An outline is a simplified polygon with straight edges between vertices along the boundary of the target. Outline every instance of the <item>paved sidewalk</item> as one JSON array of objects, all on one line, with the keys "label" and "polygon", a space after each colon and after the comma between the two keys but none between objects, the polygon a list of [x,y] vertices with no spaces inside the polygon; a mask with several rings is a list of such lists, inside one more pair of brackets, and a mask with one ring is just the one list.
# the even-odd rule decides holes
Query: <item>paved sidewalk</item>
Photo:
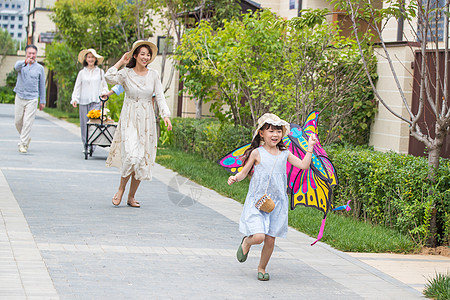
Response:
[{"label": "paved sidewalk", "polygon": [[[311,238],[290,228],[287,239],[277,239],[274,253],[268,267],[271,277],[270,282],[259,282],[256,278],[258,259],[261,246],[252,248],[248,261],[242,265],[236,261],[235,252],[242,237],[238,230],[238,222],[242,205],[194,183],[156,164],[153,181],[142,183],[137,194],[142,206],[138,209],[128,207],[123,203],[117,208],[112,206],[111,199],[116,190],[120,178],[117,169],[105,168],[106,150],[98,147],[92,158],[85,160],[77,127],[39,112],[32,131],[32,140],[28,153],[22,154],[17,151],[17,133],[14,127],[13,105],[0,104],[0,299],[276,299],[423,299],[415,284],[370,265],[376,257],[366,254],[346,254],[319,242],[311,248]],[[405,266],[416,276],[415,260],[391,260],[390,265]],[[437,268],[450,269],[450,259],[440,257],[437,261],[426,259]]]}]

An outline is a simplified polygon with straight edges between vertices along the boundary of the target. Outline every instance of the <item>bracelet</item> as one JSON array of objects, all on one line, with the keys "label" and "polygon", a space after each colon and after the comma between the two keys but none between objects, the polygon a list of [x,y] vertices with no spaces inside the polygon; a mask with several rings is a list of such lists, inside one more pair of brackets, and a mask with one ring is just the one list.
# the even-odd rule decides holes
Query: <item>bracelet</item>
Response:
[{"label": "bracelet", "polygon": [[313,154],[313,151],[308,151],[307,149],[307,152]]}]

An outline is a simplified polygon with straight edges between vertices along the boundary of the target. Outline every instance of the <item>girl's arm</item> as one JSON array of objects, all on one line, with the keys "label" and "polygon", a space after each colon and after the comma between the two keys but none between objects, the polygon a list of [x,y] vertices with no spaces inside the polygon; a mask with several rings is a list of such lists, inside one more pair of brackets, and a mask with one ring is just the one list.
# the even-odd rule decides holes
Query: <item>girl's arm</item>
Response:
[{"label": "girl's arm", "polygon": [[248,160],[242,169],[238,174],[230,176],[228,179],[228,184],[230,185],[238,181],[244,180],[253,166],[254,165],[258,164],[260,160],[259,152],[254,150],[250,153],[250,156]]},{"label": "girl's arm", "polygon": [[288,156],[288,162],[294,166],[301,169],[305,170],[309,168],[311,162],[314,146],[317,142],[317,138],[315,134],[312,134],[309,138],[307,152],[302,160],[294,155],[290,152]]}]

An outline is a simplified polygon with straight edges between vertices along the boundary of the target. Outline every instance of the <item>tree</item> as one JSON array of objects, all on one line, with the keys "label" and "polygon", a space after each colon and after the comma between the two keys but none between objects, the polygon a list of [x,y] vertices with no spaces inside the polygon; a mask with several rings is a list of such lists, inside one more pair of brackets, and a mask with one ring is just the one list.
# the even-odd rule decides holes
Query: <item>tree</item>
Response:
[{"label": "tree", "polygon": [[[209,22],[201,22],[197,27],[186,32],[182,43],[177,49],[176,58],[182,60],[181,72],[186,83],[186,87],[193,96],[209,101],[214,99],[213,108],[216,115],[223,119],[231,119],[237,124],[253,127],[259,116],[268,111],[274,112],[287,120],[301,124],[308,113],[313,110],[321,110],[321,121],[326,128],[332,128],[321,136],[329,142],[338,140],[342,132],[367,133],[368,127],[376,109],[372,100],[373,94],[367,91],[368,84],[356,43],[352,40],[339,37],[334,27],[325,23],[323,17],[316,18],[317,22],[305,26],[308,16],[288,21],[277,17],[269,11],[258,13],[250,13],[243,15],[241,19],[226,20],[223,27],[215,32]],[[376,60],[368,48],[364,53],[370,62],[373,72]],[[367,126],[358,130],[361,123]],[[202,83],[200,90],[198,83]]]},{"label": "tree", "polygon": [[15,54],[16,49],[16,45],[14,41],[10,35],[7,30],[5,30],[2,28],[0,28],[0,67],[6,55],[11,54]]},{"label": "tree", "polygon": [[[376,97],[385,108],[396,117],[409,125],[410,135],[425,145],[428,153],[429,177],[433,182],[440,163],[440,155],[444,139],[450,133],[449,66],[450,60],[449,56],[448,29],[449,1],[441,2],[429,0],[405,2],[401,1],[397,2],[387,1],[385,7],[379,9],[378,4],[369,0],[363,1],[344,0],[336,2],[340,8],[347,12],[352,24],[354,34],[361,49],[364,42],[361,38],[361,22],[368,24],[369,31],[378,38],[383,55],[388,63],[404,108],[407,113],[406,117],[396,112],[393,108],[389,106],[380,94],[374,82],[368,77]],[[411,48],[411,51],[419,50],[420,64],[415,65],[420,75],[420,80],[418,93],[419,97],[418,109],[414,111],[408,100],[394,66],[395,60],[391,55],[386,45],[386,41],[383,35],[383,31],[390,19],[403,20],[409,25],[409,34],[403,34],[403,38],[420,44],[416,49]],[[433,210],[431,222],[431,238],[429,242],[431,246],[436,246],[436,239],[433,233],[436,229],[437,203],[441,200],[435,199],[431,209]],[[426,109],[433,115],[432,121],[424,118]],[[443,51],[443,56],[439,54]]]},{"label": "tree", "polygon": [[65,40],[68,46],[75,50],[80,50],[84,48],[95,48],[103,55],[109,58],[115,58],[120,56],[131,48],[132,43],[137,39],[148,38],[152,33],[152,27],[151,18],[146,18],[146,13],[152,2],[146,0],[131,2],[124,0],[94,0],[90,1],[76,0],[61,0],[55,2],[52,19],[55,23],[61,38]]},{"label": "tree", "polygon": [[72,105],[70,105],[71,96],[77,75],[77,55],[78,53],[65,43],[53,43],[46,46],[46,53],[45,62],[48,69],[53,72],[57,83],[57,107],[63,111],[72,111],[73,109]]},{"label": "tree", "polygon": [[[211,25],[214,30],[222,26],[224,20],[231,19],[239,15],[240,7],[238,1],[233,0],[159,0],[160,6],[159,12],[163,19],[161,23],[166,32],[166,37],[175,36],[175,47],[181,46],[183,36],[186,29],[194,27],[203,20],[209,20]],[[195,82],[188,80],[183,83],[187,84],[188,90],[196,89],[199,93],[193,93],[194,97],[190,97],[195,101],[196,107],[196,118],[201,118],[202,106],[210,83],[208,79],[204,78],[202,82]],[[164,79],[164,74],[167,48],[162,51],[161,79]],[[174,68],[170,73],[170,79],[165,89],[167,90],[174,73]],[[179,60],[176,62],[180,65],[188,62],[185,60]],[[169,46],[168,42],[165,46]],[[184,70],[182,66],[180,70]]]}]

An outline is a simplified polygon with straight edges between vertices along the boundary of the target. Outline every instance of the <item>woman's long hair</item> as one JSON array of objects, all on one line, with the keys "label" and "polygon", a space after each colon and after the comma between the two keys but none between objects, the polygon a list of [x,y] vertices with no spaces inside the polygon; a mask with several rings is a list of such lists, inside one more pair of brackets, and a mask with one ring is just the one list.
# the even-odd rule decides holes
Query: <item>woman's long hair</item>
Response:
[{"label": "woman's long hair", "polygon": [[[261,137],[259,133],[259,131],[252,141],[250,146],[244,153],[242,157],[243,162],[242,166],[245,166],[252,151],[260,146],[261,146]],[[275,130],[283,130],[283,126],[277,126],[267,123],[266,123],[259,129],[262,130],[272,129]],[[286,150],[286,148],[282,140],[280,140],[280,142],[276,145],[279,150],[281,151]],[[253,171],[253,166],[252,168],[249,173]]]},{"label": "woman's long hair", "polygon": [[153,54],[152,51],[150,47],[151,46],[146,45],[142,45],[138,47],[137,47],[133,53],[129,62],[126,66],[128,68],[134,68],[136,65],[136,59],[133,57],[138,54],[141,48],[143,47],[147,48],[152,58]]}]

